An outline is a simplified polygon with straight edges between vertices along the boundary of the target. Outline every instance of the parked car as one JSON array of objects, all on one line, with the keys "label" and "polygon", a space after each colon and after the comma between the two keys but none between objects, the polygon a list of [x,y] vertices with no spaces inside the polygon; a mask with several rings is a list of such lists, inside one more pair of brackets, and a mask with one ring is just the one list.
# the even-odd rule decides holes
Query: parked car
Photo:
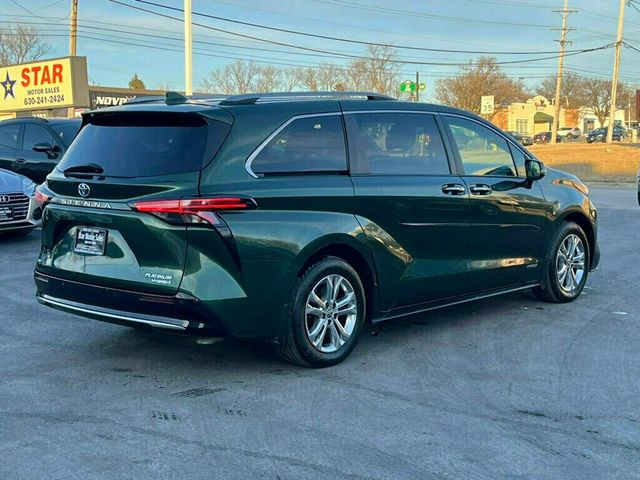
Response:
[{"label": "parked car", "polygon": [[513,131],[505,131],[511,136],[522,145],[525,146],[529,146],[534,144],[533,139],[533,137],[526,135]]},{"label": "parked car", "polygon": [[81,119],[65,119],[59,118],[44,119],[32,117],[22,117],[0,122],[0,168],[7,169],[28,177],[38,183],[42,183],[46,177],[53,169],[67,149],[81,125]]},{"label": "parked car", "polygon": [[[608,127],[596,129],[589,133],[586,138],[587,143],[602,142],[606,142],[607,133]],[[612,140],[617,141],[624,141],[626,134],[625,130],[620,127],[614,127],[614,130],[612,134]]]},{"label": "parked car", "polygon": [[[551,132],[549,131],[547,132],[541,132],[537,134],[533,137],[535,143],[543,144],[548,143],[551,141]],[[556,143],[561,143],[563,138],[559,135],[557,135],[556,139]]]},{"label": "parked car", "polygon": [[36,185],[31,179],[7,170],[0,169],[0,233],[8,233],[27,234],[41,223],[41,209],[35,200],[35,193]]},{"label": "parked car", "polygon": [[551,169],[498,128],[472,113],[448,107],[399,101],[373,93],[324,93],[258,94],[194,100],[170,92],[165,100],[144,100],[84,114],[82,128],[64,158],[38,189],[44,209],[42,245],[35,271],[38,301],[59,310],[114,323],[197,334],[271,338],[286,361],[319,368],[341,362],[353,349],[365,321],[378,322],[490,296],[531,288],[546,302],[568,302],[578,298],[592,269],[598,264],[596,210],[583,183],[573,175]]},{"label": "parked car", "polygon": [[581,130],[579,128],[575,127],[562,127],[557,130],[557,135],[567,139],[575,139],[579,138],[582,134]]}]

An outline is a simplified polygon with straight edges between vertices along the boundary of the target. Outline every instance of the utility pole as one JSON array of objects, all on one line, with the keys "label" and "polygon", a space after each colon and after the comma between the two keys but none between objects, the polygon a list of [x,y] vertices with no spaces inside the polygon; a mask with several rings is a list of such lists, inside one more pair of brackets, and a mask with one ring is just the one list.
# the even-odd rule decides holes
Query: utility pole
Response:
[{"label": "utility pole", "polygon": [[77,52],[77,27],[78,5],[78,0],[72,0],[71,9],[70,32],[69,55],[72,56],[76,56]]},{"label": "utility pole", "polygon": [[[70,35],[69,44],[69,56],[77,56],[77,28],[78,6],[78,0],[72,0],[71,5]],[[67,114],[68,118],[75,118],[75,108],[72,106],[67,109]]]},{"label": "utility pole", "polygon": [[184,30],[185,52],[185,95],[189,96],[193,94],[192,87],[192,58],[193,54],[192,49],[192,9],[191,0],[184,0]]},{"label": "utility pole", "polygon": [[419,95],[420,97],[419,90],[420,83],[419,80],[419,72],[416,72],[415,95],[416,102],[419,102]]},{"label": "utility pole", "polygon": [[616,110],[618,78],[620,59],[620,55],[622,43],[623,26],[624,22],[624,13],[626,0],[620,0],[617,36],[615,47],[616,48],[613,74],[611,92],[611,100],[606,142],[608,143],[612,143],[613,137],[613,131],[615,124],[615,116]]},{"label": "utility pole", "polygon": [[563,75],[564,61],[566,45],[571,42],[566,42],[566,36],[567,32],[574,29],[567,28],[567,19],[569,14],[574,12],[577,10],[568,10],[568,0],[564,0],[564,7],[562,11],[554,10],[554,12],[562,14],[562,23],[560,45],[560,55],[559,59],[554,107],[554,115],[550,143],[555,145],[557,138],[557,132],[559,124],[561,101],[560,103]]}]

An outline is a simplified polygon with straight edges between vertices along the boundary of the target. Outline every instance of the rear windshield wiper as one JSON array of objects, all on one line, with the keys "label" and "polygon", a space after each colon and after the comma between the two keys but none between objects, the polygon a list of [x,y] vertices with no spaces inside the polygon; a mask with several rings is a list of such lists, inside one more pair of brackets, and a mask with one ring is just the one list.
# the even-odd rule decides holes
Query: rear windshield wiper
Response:
[{"label": "rear windshield wiper", "polygon": [[66,176],[72,176],[75,174],[81,174],[79,175],[88,174],[101,174],[105,171],[100,165],[93,163],[88,163],[90,164],[72,166],[65,169],[62,173]]}]

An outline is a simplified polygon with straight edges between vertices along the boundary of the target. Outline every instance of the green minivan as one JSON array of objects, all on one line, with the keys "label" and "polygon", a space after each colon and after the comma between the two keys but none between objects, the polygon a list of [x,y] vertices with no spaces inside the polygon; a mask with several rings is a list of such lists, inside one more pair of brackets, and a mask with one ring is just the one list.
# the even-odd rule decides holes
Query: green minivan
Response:
[{"label": "green minivan", "polygon": [[576,299],[599,260],[596,210],[583,183],[573,175],[547,168],[510,136],[475,114],[443,106],[398,101],[375,93],[328,92],[189,98],[173,93],[84,114],[82,128],[67,153],[36,193],[43,210],[42,245],[34,273],[39,303],[78,315],[128,326],[214,336],[258,337],[274,341],[285,360],[314,368],[337,364],[352,352],[364,322],[377,322],[530,287],[543,301],[566,302]]}]

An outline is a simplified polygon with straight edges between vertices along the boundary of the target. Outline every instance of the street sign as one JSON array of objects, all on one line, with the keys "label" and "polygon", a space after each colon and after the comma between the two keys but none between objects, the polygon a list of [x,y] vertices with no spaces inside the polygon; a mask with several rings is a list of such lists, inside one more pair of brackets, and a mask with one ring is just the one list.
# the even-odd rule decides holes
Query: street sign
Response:
[{"label": "street sign", "polygon": [[410,81],[405,81],[400,84],[400,91],[403,92],[411,92],[415,91],[415,83]]},{"label": "street sign", "polygon": [[[415,92],[416,90],[416,83],[408,80],[406,81],[401,83],[400,86],[400,92]],[[425,83],[421,83],[419,84],[418,85],[419,91],[423,91],[427,88]]]},{"label": "street sign", "polygon": [[481,99],[481,114],[485,114],[489,115],[494,113],[494,96],[482,96]]}]

